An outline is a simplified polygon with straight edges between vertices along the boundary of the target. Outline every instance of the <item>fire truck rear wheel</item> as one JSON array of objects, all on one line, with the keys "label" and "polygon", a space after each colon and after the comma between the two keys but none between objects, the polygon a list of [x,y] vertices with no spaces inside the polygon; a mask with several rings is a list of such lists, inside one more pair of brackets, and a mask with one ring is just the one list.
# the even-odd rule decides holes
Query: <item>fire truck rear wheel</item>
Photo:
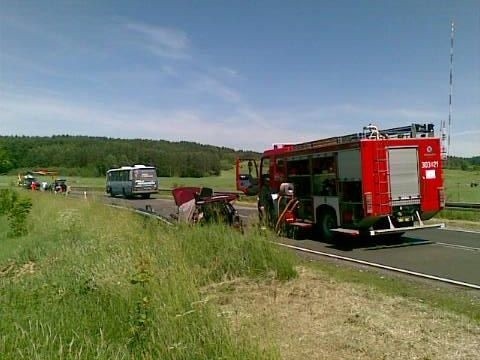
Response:
[{"label": "fire truck rear wheel", "polygon": [[336,216],[333,210],[329,209],[325,209],[321,211],[317,225],[317,232],[321,239],[326,240],[332,240],[335,234],[330,230],[337,227],[337,223]]}]

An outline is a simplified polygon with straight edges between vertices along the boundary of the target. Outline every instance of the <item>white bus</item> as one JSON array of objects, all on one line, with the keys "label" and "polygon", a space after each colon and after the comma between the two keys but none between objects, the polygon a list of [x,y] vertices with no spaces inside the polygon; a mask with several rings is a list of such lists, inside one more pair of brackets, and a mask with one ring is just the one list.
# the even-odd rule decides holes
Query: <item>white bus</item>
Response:
[{"label": "white bus", "polygon": [[132,166],[122,166],[121,168],[111,169],[107,171],[106,178],[106,192],[112,197],[119,195],[126,197],[133,197],[138,195],[144,198],[149,198],[151,194],[158,192],[158,181],[156,173],[156,168],[152,166],[138,165]]}]

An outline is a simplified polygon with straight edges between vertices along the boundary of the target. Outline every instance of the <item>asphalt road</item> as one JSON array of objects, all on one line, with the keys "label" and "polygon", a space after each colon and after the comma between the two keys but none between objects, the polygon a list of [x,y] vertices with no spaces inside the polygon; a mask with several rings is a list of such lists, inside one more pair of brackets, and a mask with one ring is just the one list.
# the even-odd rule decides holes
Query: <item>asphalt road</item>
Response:
[{"label": "asphalt road", "polygon": [[[314,250],[348,257],[412,271],[449,279],[472,284],[480,286],[480,233],[459,231],[444,229],[427,229],[408,233],[396,241],[379,238],[375,238],[366,240],[361,238],[341,239],[334,243],[328,243],[306,239],[302,240],[280,239],[281,242]],[[127,200],[119,198],[106,198],[106,202],[132,207],[138,209],[145,209],[146,205],[150,205],[157,213],[167,217],[176,210],[175,205],[172,200],[154,198],[146,200],[140,199]],[[242,217],[256,218],[256,208],[247,206],[235,205]]]},{"label": "asphalt road", "polygon": [[376,239],[367,240],[359,239],[354,239],[344,242],[340,239],[337,243],[333,244],[309,240],[298,240],[286,239],[281,241],[288,244],[365,261],[425,274],[472,284],[480,286],[480,233],[469,233],[438,229],[428,229],[408,233],[398,240]]}]

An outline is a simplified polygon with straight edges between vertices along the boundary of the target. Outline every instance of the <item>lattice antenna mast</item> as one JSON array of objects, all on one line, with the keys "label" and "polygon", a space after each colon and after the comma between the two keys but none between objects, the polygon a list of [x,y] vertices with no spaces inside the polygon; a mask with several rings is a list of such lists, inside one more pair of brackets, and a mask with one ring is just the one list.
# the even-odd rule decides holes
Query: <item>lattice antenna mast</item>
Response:
[{"label": "lattice antenna mast", "polygon": [[[451,132],[452,114],[452,107],[453,85],[453,54],[454,46],[454,32],[455,28],[454,25],[454,21],[452,21],[451,24],[450,52],[450,64],[449,87],[449,104],[448,125],[447,138],[448,138],[447,142],[446,153],[446,161],[448,158],[450,149],[451,139],[451,135],[450,137]],[[443,128],[442,140],[444,141],[445,133]]]}]

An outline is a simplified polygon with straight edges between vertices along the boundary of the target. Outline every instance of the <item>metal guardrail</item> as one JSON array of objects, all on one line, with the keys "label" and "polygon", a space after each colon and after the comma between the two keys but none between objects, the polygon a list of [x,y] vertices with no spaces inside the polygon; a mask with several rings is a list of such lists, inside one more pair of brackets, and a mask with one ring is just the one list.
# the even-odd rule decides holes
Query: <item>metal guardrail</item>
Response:
[{"label": "metal guardrail", "polygon": [[447,202],[446,205],[447,208],[453,208],[472,209],[480,209],[480,203],[476,203],[460,202]]}]

